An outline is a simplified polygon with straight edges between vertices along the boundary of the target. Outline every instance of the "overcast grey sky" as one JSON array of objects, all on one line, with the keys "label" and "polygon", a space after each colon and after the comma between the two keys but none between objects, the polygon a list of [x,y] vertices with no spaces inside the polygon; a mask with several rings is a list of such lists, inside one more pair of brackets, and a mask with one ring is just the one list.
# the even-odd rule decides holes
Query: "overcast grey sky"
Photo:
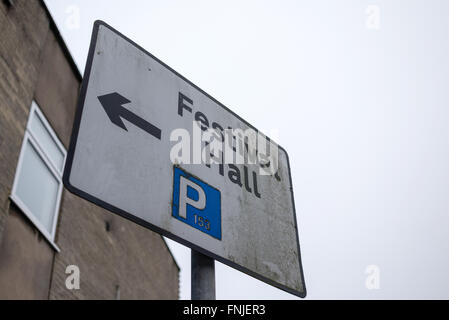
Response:
[{"label": "overcast grey sky", "polygon": [[[84,71],[93,23],[97,19],[103,20],[126,35],[220,101],[262,131],[279,130],[278,142],[289,152],[298,219],[302,258],[309,299],[333,299],[449,298],[449,88],[449,0],[377,0],[243,1],[191,0],[187,1],[45,0],[80,70]],[[216,262],[217,299],[296,299],[290,295]],[[170,245],[181,268],[181,298],[190,299],[190,250],[169,240]],[[371,270],[379,270],[379,287],[366,285],[366,280],[378,274]]]}]

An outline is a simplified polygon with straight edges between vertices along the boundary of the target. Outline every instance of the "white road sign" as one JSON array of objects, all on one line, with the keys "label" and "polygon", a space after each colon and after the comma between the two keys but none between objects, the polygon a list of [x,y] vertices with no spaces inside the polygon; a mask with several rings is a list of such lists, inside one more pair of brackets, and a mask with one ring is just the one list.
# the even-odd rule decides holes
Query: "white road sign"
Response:
[{"label": "white road sign", "polygon": [[270,284],[303,298],[306,294],[300,255],[297,225],[288,157],[285,151],[219,102],[130,40],[103,22],[97,21],[94,26],[93,35],[79,100],[64,176],[64,184],[68,190],[100,206]]}]

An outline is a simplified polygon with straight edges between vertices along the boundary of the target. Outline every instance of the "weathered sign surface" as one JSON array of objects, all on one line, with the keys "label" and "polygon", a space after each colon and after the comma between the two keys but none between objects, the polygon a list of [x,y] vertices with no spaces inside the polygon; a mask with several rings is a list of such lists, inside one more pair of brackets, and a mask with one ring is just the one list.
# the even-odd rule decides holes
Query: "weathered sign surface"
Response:
[{"label": "weathered sign surface", "polygon": [[[287,153],[230,110],[133,42],[103,22],[97,21],[95,25],[64,175],[65,186],[72,192],[94,203],[270,284],[301,297],[306,295],[300,256],[297,226],[289,165]],[[239,156],[244,155],[247,160],[242,162]]]}]

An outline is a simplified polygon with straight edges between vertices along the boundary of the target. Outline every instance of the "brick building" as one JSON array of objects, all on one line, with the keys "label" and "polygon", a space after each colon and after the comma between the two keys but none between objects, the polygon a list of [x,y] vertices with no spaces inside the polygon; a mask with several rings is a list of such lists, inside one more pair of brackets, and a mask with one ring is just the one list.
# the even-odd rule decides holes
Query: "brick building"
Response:
[{"label": "brick building", "polygon": [[[0,0],[0,274],[0,299],[178,299],[179,269],[163,238],[159,235],[110,213],[83,200],[64,190],[61,179],[63,165],[69,142],[79,89],[82,78],[69,53],[43,1],[39,0]],[[78,266],[80,273],[80,289],[67,289],[66,281],[71,274],[70,265]]]}]

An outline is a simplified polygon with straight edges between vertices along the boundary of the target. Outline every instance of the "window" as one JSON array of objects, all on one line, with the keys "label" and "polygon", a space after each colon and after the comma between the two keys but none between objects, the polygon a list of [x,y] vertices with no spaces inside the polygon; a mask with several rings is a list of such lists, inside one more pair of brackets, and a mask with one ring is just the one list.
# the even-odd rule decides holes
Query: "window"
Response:
[{"label": "window", "polygon": [[62,176],[66,155],[66,151],[40,110],[37,104],[33,101],[21,150],[14,181],[11,198],[14,202],[24,213],[46,238],[53,244],[63,186],[62,181]]}]

